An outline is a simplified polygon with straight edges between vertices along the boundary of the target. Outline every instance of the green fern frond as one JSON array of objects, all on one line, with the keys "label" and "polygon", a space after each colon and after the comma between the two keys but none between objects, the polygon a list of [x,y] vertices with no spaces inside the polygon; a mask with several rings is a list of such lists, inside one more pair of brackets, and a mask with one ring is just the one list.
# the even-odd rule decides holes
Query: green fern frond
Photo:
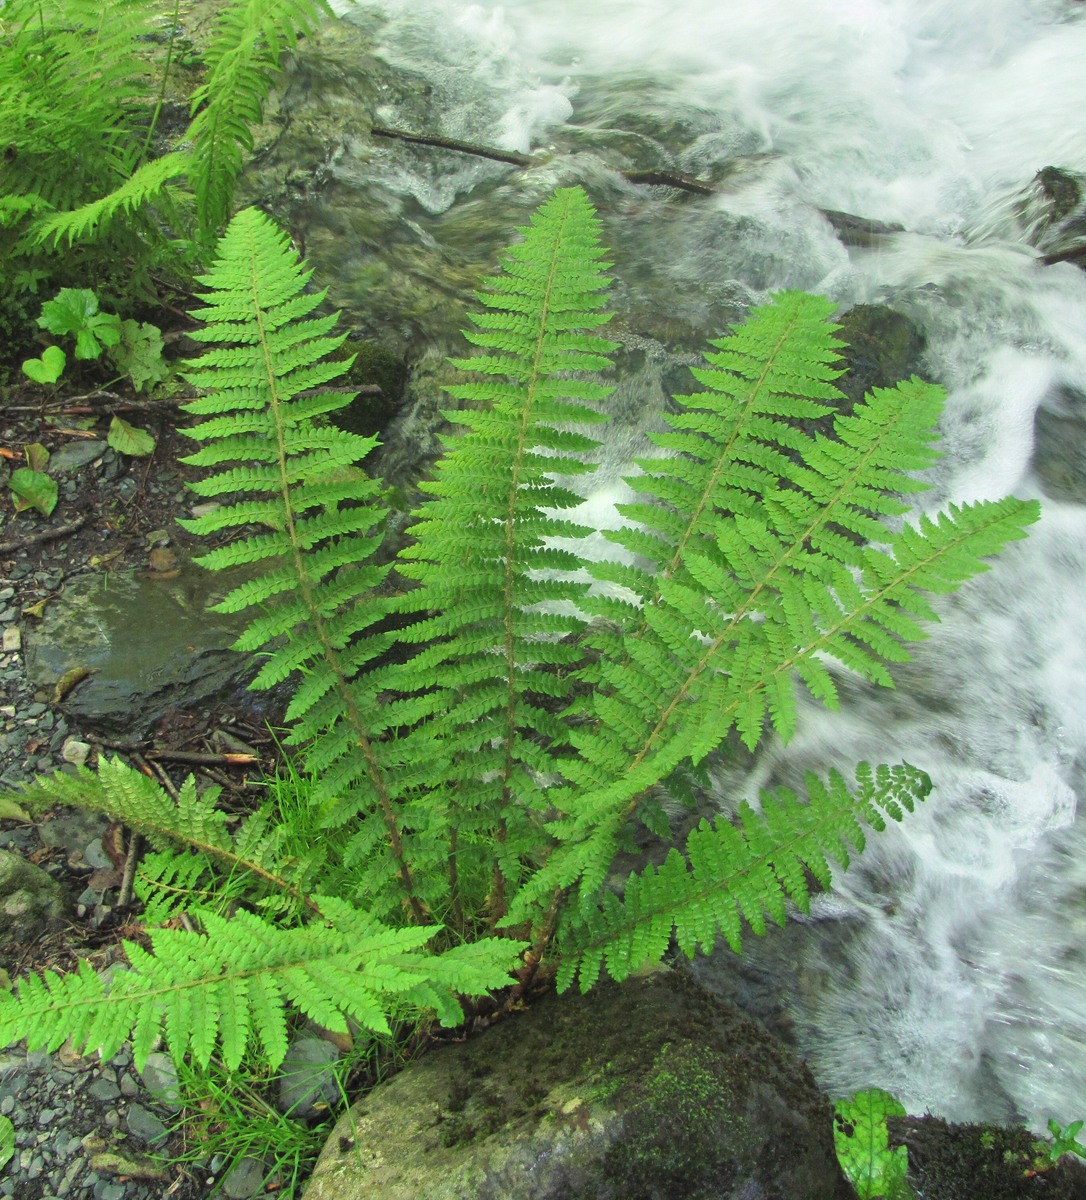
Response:
[{"label": "green fern frond", "polygon": [[416,541],[400,555],[400,572],[421,585],[405,597],[400,609],[420,617],[400,638],[425,647],[398,674],[397,688],[437,689],[442,698],[435,732],[450,752],[444,779],[470,796],[469,809],[487,814],[474,834],[487,837],[500,810],[515,821],[518,807],[537,808],[545,804],[538,773],[558,769],[554,751],[566,742],[564,727],[552,716],[554,703],[568,697],[570,671],[584,654],[570,639],[585,623],[567,604],[584,596],[586,586],[569,581],[580,559],[553,546],[552,539],[588,533],[563,515],[581,499],[560,483],[561,478],[593,469],[581,456],[598,444],[582,431],[603,418],[597,405],[610,391],[584,374],[607,368],[612,345],[594,332],[610,318],[601,311],[607,281],[597,222],[583,190],[563,189],[537,211],[521,242],[506,254],[503,274],[486,280],[466,338],[484,352],[454,364],[478,378],[449,388],[450,394],[471,406],[444,415],[467,430],[448,441],[434,480],[420,485],[431,497],[410,531]]},{"label": "green fern frond", "polygon": [[888,665],[909,659],[902,642],[924,636],[920,621],[936,618],[924,592],[947,593],[982,568],[981,560],[1017,538],[1039,516],[1038,504],[1011,499],[968,506],[896,532],[882,522],[905,511],[900,496],[923,486],[908,473],[931,463],[934,426],[943,402],[942,390],[916,380],[872,393],[850,416],[836,419],[833,437],[799,428],[833,394],[835,350],[824,300],[787,293],[717,346],[712,370],[697,373],[711,391],[678,399],[685,412],[666,418],[677,432],[657,439],[675,456],[638,460],[644,474],[626,481],[647,497],[622,509],[640,528],[607,536],[653,564],[654,570],[603,565],[592,573],[633,590],[641,605],[624,616],[612,603],[589,599],[589,608],[612,621],[589,632],[596,659],[580,676],[591,688],[575,709],[578,724],[570,736],[579,754],[562,765],[569,786],[550,790],[549,799],[563,814],[548,827],[562,843],[518,900],[511,917],[523,919],[533,904],[579,880],[582,893],[595,894],[617,849],[617,834],[643,794],[688,759],[698,763],[735,728],[750,748],[771,728],[785,740],[795,727],[795,677],[828,706],[836,705],[836,690],[823,659],[828,654],[869,680],[892,687]]},{"label": "green fern frond", "polygon": [[122,184],[107,195],[87,203],[71,211],[56,213],[35,223],[30,235],[38,243],[51,241],[55,247],[64,238],[70,245],[93,234],[119,214],[128,215],[150,201],[161,195],[171,181],[186,173],[189,159],[188,154],[180,151],[164,155],[137,168]]},{"label": "green fern frond", "polygon": [[160,851],[143,855],[135,872],[133,890],[142,907],[141,920],[145,926],[154,927],[198,907],[222,913],[234,902],[235,897],[229,888],[223,888],[222,877],[215,872],[210,857],[201,854]]},{"label": "green fern frond", "polygon": [[11,160],[5,170],[5,192],[39,196],[57,210],[75,207],[120,185],[137,164],[141,142],[130,119],[148,85],[146,57],[139,54],[140,40],[153,32],[155,12],[150,0],[63,0],[10,0],[4,7],[5,50],[0,67],[0,137]]},{"label": "green fern frond", "polygon": [[808,872],[825,888],[831,885],[830,857],[846,868],[852,851],[860,852],[865,845],[864,825],[882,831],[886,817],[899,821],[931,792],[928,776],[905,763],[894,767],[860,764],[856,771],[857,789],[851,791],[839,772],[831,772],[827,783],[808,772],[806,804],[786,787],[762,794],[761,813],[743,804],[735,826],[723,818],[702,822],[689,834],[684,854],[673,848],[662,865],[629,875],[620,898],[610,891],[571,909],[560,933],[558,987],[564,991],[578,976],[582,991],[590,988],[603,968],[619,982],[647,961],[658,961],[668,950],[672,937],[689,958],[699,950],[710,953],[720,933],[737,954],[741,949],[744,920],[754,934],[765,935],[767,918],[783,926],[789,900],[805,913],[809,907]]},{"label": "green fern frond", "polygon": [[349,404],[351,397],[325,388],[351,365],[325,358],[344,341],[332,333],[335,317],[311,317],[324,296],[303,291],[309,275],[275,224],[252,208],[235,216],[220,243],[220,254],[210,274],[202,278],[205,307],[194,314],[206,323],[191,336],[214,347],[188,367],[184,377],[208,393],[185,408],[207,419],[186,433],[205,444],[185,462],[225,468],[195,485],[202,496],[245,496],[185,526],[201,534],[245,526],[255,519],[272,531],[246,536],[199,559],[212,570],[245,563],[259,567],[259,574],[233,589],[218,607],[221,612],[260,608],[235,648],[267,656],[251,687],[271,687],[297,672],[305,676],[286,713],[294,725],[289,742],[310,744],[310,767],[321,778],[312,801],[317,808],[351,795],[354,813],[378,813],[418,920],[423,912],[413,890],[390,789],[398,771],[399,748],[380,740],[387,727],[377,697],[380,680],[362,670],[389,647],[392,635],[372,628],[387,614],[389,602],[373,595],[389,569],[372,561],[382,542],[385,510],[379,486],[354,465],[372,449],[376,441],[317,424],[321,416]]},{"label": "green fern frond", "polygon": [[321,16],[333,14],[325,0],[245,0],[226,6],[218,15],[206,57],[207,79],[192,97],[192,120],[186,137],[194,144],[190,181],[196,196],[199,223],[204,235],[214,234],[228,216],[233,196],[233,185],[242,168],[245,153],[253,148],[251,128],[259,123],[282,53],[295,47],[299,38],[313,32]]},{"label": "green fern frond", "polygon": [[62,804],[104,814],[145,837],[152,846],[163,848],[185,848],[207,857],[225,870],[240,872],[256,885],[304,901],[304,894],[298,890],[296,873],[281,866],[278,848],[279,834],[260,810],[247,817],[234,831],[227,830],[227,815],[214,807],[222,790],[213,786],[200,793],[190,775],[178,790],[178,802],[174,802],[158,783],[118,759],[104,757],[95,771],[80,766],[74,773],[42,777],[13,794],[33,813]]},{"label": "green fern frond", "polygon": [[62,977],[51,972],[21,980],[17,993],[0,994],[0,1041],[26,1036],[28,1046],[54,1049],[66,1040],[109,1057],[131,1038],[135,1063],[141,1069],[160,1034],[177,1062],[189,1054],[194,1062],[205,1066],[218,1045],[227,1068],[236,1069],[250,1044],[259,1046],[273,1069],[281,1063],[287,1050],[287,1010],[294,1010],[332,1030],[346,1032],[348,1019],[376,1032],[389,1034],[388,1015],[431,1007],[445,1024],[455,1024],[464,1018],[456,994],[479,994],[505,983],[520,946],[496,939],[436,955],[423,951],[435,928],[391,929],[333,897],[314,897],[330,923],[282,930],[241,909],[230,921],[205,910],[198,915],[205,931],[156,930],[149,933],[153,954],[133,942],[124,945],[131,969],[114,971],[108,983],[83,961],[76,972]]}]

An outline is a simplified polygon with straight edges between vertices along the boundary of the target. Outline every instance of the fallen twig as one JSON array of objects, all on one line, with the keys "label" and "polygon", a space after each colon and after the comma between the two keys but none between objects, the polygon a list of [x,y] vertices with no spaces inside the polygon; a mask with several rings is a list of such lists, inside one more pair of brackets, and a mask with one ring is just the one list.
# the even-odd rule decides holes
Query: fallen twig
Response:
[{"label": "fallen twig", "polygon": [[59,525],[50,527],[20,539],[16,539],[0,543],[0,553],[17,552],[34,545],[60,538],[81,528],[88,518],[84,515]]},{"label": "fallen twig", "polygon": [[700,195],[712,195],[717,190],[711,185],[682,173],[663,170],[646,170],[644,171],[621,171],[620,174],[629,182],[637,184],[666,186]]},{"label": "fallen twig", "polygon": [[100,740],[99,745],[106,749],[114,750],[147,760],[149,763],[160,761],[206,766],[242,766],[256,764],[261,760],[254,754],[234,752],[215,753],[151,748],[135,744]]},{"label": "fallen twig", "polygon": [[[370,132],[375,136],[399,140],[414,144],[450,150],[522,167],[528,167],[538,161],[533,156],[511,151],[501,150],[437,136],[412,134],[406,131],[375,125]],[[626,170],[617,172],[630,183],[666,186],[700,195],[712,195],[715,191],[713,186],[682,173],[668,170]]]},{"label": "fallen twig", "polygon": [[117,900],[117,906],[124,907],[131,901],[133,888],[135,870],[142,848],[142,839],[140,834],[134,831],[130,831],[129,844],[123,870],[122,878]]},{"label": "fallen twig", "polygon": [[520,153],[475,145],[461,141],[434,136],[412,134],[408,132],[375,125],[370,132],[375,136],[394,139],[416,144],[452,150],[518,166],[530,166],[533,161],[532,157]]}]

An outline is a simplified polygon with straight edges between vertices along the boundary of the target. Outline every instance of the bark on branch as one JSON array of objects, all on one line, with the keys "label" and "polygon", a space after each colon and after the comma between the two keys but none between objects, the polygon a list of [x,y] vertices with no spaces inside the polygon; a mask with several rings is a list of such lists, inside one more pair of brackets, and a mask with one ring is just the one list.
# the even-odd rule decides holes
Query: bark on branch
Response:
[{"label": "bark on branch", "polygon": [[[381,126],[374,126],[371,131],[374,136],[399,140],[414,144],[450,150],[521,167],[528,167],[538,160],[529,155],[487,147],[443,137],[417,134]],[[712,195],[715,190],[712,186],[682,173],[665,170],[633,170],[617,172],[628,181],[635,184],[667,186],[699,195]]]}]

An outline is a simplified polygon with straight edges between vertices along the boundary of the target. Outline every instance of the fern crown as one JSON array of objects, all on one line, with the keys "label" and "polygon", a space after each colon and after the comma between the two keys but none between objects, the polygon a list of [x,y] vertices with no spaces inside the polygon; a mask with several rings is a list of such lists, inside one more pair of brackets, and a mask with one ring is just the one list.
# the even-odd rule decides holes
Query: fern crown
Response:
[{"label": "fern crown", "polygon": [[795,731],[797,684],[832,709],[842,669],[883,686],[936,613],[929,596],[953,591],[1037,517],[1037,505],[1012,499],[951,507],[936,516],[909,521],[906,497],[923,486],[914,473],[931,464],[942,391],[916,379],[872,393],[847,416],[837,411],[839,358],[828,300],[788,291],[715,343],[632,477],[623,528],[608,534],[621,559],[594,562],[573,549],[588,532],[572,519],[605,416],[613,344],[601,336],[607,265],[589,199],[574,187],[547,200],[481,291],[447,419],[453,428],[402,549],[386,546],[382,487],[358,466],[375,442],[338,431],[325,418],[350,400],[334,386],[346,364],[327,357],[343,343],[284,235],[255,209],[235,216],[202,283],[199,338],[210,348],[188,368],[197,451],[187,461],[207,472],[193,488],[221,506],[186,527],[230,538],[201,559],[208,568],[244,567],[250,574],[220,605],[251,616],[237,648],[261,659],[254,688],[295,681],[288,716],[305,775],[236,827],[189,781],[174,800],[122,763],[34,784],[21,803],[77,802],[119,818],[154,844],[141,887],[151,916],[187,912],[192,930],[162,929],[127,950],[130,967],[106,985],[91,971],[28,980],[0,1000],[0,1032],[53,1046],[68,1037],[109,1049],[131,1036],[140,1060],[161,1031],[174,1055],[238,1064],[248,1051],[281,1061],[291,1012],[334,1028],[384,1029],[407,1012],[460,1020],[459,994],[478,995],[553,964],[560,987],[590,987],[604,970],[617,980],[676,945],[688,955],[780,922],[864,846],[866,831],[900,819],[930,792],[930,780],[915,766],[858,764],[852,775],[807,776],[803,795],[782,787],[697,827],[660,862],[609,886],[615,856],[641,832],[669,835],[660,796],[683,794],[734,732],[748,747]]}]

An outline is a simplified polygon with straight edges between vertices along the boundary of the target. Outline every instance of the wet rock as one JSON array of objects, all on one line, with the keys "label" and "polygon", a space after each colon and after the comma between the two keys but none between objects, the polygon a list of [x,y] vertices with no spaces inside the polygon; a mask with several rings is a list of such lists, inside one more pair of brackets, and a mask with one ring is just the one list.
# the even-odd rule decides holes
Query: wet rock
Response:
[{"label": "wet rock", "polygon": [[882,305],[857,305],[843,314],[837,336],[848,344],[843,353],[847,373],[836,382],[849,401],[848,412],[872,387],[889,387],[921,371],[920,361],[925,347],[923,335],[910,318],[899,312]]},{"label": "wet rock", "polygon": [[67,902],[62,887],[42,869],[10,851],[0,849],[0,941],[30,942],[63,920],[67,907]]},{"label": "wet rock", "polygon": [[[126,1115],[126,1121],[129,1131],[136,1137],[147,1143],[152,1143],[165,1138],[167,1131],[166,1125],[157,1117],[139,1104],[129,1104]],[[125,1090],[122,1080],[122,1093]]]},{"label": "wet rock", "polygon": [[222,1183],[222,1193],[233,1200],[248,1200],[262,1191],[268,1169],[263,1161],[247,1157],[239,1160],[229,1169]]},{"label": "wet rock", "polygon": [[1051,499],[1073,503],[1086,503],[1086,395],[1069,390],[1063,390],[1038,409],[1034,419],[1034,447],[1031,466],[1040,481],[1043,493]]},{"label": "wet rock", "polygon": [[43,845],[62,848],[69,854],[76,853],[82,854],[88,844],[101,837],[109,823],[107,818],[93,812],[81,810],[72,810],[42,823],[39,827],[39,835]]},{"label": "wet rock", "polygon": [[1045,263],[1069,261],[1086,268],[1086,175],[1054,166],[1047,166],[1037,173],[1017,207],[1028,241],[1042,252]]},{"label": "wet rock", "polygon": [[179,1104],[180,1095],[177,1068],[169,1054],[155,1052],[148,1055],[146,1062],[141,1073],[142,1080],[149,1093],[162,1104],[170,1106]]},{"label": "wet rock", "polygon": [[103,457],[108,449],[107,443],[93,440],[80,440],[71,442],[61,447],[52,454],[46,468],[48,474],[54,476],[75,472]]},{"label": "wet rock", "polygon": [[1086,1164],[1066,1154],[1057,1165],[1046,1161],[1047,1145],[1024,1128],[977,1125],[953,1125],[935,1117],[890,1119],[891,1144],[906,1145],[909,1160],[908,1179],[927,1200],[1030,1200],[1035,1197],[1050,1200],[1086,1200]]},{"label": "wet rock", "polygon": [[26,638],[26,674],[32,685],[52,689],[70,670],[92,670],[62,698],[68,715],[129,734],[145,732],[154,722],[171,709],[191,707],[232,689],[254,671],[252,662],[227,650],[246,623],[243,615],[217,615],[207,611],[231,586],[223,577],[184,562],[176,573],[119,571],[106,575],[82,575],[70,581],[46,609],[40,624]]},{"label": "wet rock", "polygon": [[551,997],[463,1044],[435,1051],[365,1097],[338,1123],[312,1175],[305,1200],[553,1200],[574,1195],[582,1200],[649,1200],[682,1196],[686,1200],[846,1200],[854,1194],[839,1170],[832,1142],[832,1110],[804,1066],[741,1012],[706,995],[682,972],[659,971],[620,985],[600,985],[586,996]]},{"label": "wet rock", "polygon": [[340,1090],[331,1068],[339,1056],[338,1050],[329,1042],[313,1034],[303,1034],[293,1040],[283,1061],[279,1083],[279,1106],[282,1111],[301,1119],[314,1116],[339,1098]]}]

